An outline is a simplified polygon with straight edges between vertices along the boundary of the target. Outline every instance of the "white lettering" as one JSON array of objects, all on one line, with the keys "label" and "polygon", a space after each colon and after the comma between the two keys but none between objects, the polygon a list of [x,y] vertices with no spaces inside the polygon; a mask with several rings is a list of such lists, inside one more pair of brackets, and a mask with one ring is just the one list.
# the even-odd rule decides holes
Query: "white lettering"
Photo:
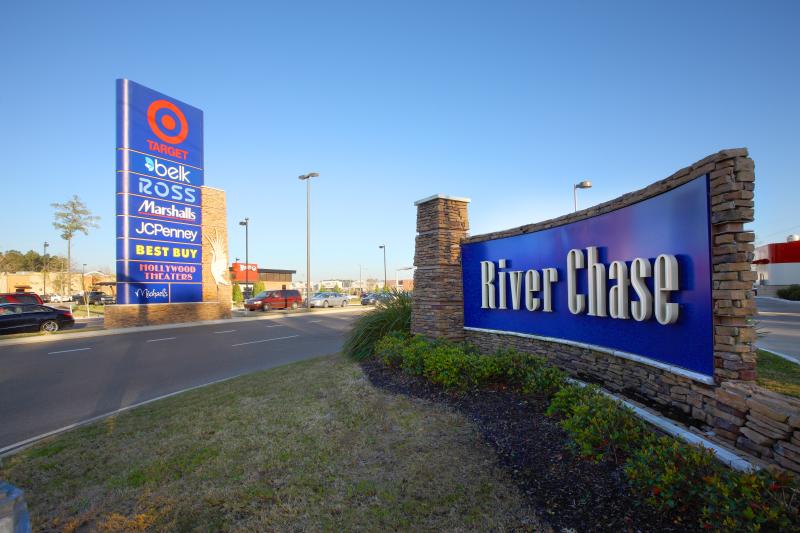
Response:
[{"label": "white lettering", "polygon": [[495,267],[493,261],[481,261],[481,276],[482,298],[482,308],[487,309],[495,309],[495,289],[494,285],[495,271]]},{"label": "white lettering", "polygon": [[584,269],[584,257],[582,251],[577,249],[571,249],[567,255],[567,273],[568,295],[568,308],[572,314],[579,314],[583,312],[585,307],[585,296],[577,293],[577,269]]},{"label": "white lettering", "polygon": [[640,300],[631,302],[631,313],[635,321],[644,321],[650,319],[652,315],[652,296],[644,280],[651,276],[651,265],[647,259],[643,258],[636,258],[631,265],[631,283],[639,299]]},{"label": "white lettering", "polygon": [[626,263],[622,261],[613,261],[609,268],[609,278],[617,280],[617,284],[610,289],[609,297],[610,311],[610,317],[617,319],[630,319],[629,308],[629,286],[628,271]]},{"label": "white lettering", "polygon": [[679,308],[678,303],[669,303],[670,292],[678,290],[678,265],[676,257],[672,255],[662,254],[657,257],[655,263],[654,283],[655,301],[655,315],[658,322],[663,325],[671,324],[677,321],[679,313]]}]

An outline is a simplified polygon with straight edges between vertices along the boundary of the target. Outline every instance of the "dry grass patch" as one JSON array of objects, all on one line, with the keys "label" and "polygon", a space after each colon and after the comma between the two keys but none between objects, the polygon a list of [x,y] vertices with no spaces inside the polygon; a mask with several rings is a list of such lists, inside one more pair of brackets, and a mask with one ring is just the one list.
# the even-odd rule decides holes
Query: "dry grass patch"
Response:
[{"label": "dry grass patch", "polygon": [[496,466],[494,455],[465,418],[443,407],[379,391],[369,385],[358,366],[340,357],[327,357],[254,374],[157,402],[58,437],[0,463],[0,476],[26,490],[35,530],[159,531],[354,530],[412,529],[417,530],[481,530],[534,529],[537,524],[512,484]]},{"label": "dry grass patch", "polygon": [[766,388],[784,394],[800,398],[800,365],[786,360],[770,352],[763,350],[758,350],[758,367],[757,365],[758,376],[757,383]]}]

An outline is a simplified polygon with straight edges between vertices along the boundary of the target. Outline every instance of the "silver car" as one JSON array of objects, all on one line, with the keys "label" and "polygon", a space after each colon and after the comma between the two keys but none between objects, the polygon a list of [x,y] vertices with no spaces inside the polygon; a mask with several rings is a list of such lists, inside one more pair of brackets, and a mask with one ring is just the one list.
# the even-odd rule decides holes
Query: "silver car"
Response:
[{"label": "silver car", "polygon": [[318,293],[312,296],[309,303],[310,307],[320,307],[324,308],[331,307],[345,307],[348,303],[348,299],[346,295],[332,292],[321,292],[323,293]]}]

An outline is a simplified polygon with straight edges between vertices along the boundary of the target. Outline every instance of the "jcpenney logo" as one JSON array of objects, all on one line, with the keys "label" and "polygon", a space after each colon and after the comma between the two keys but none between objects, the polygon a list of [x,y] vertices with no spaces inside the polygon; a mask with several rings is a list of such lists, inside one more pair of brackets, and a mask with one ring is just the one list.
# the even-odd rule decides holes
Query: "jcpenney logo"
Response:
[{"label": "jcpenney logo", "polygon": [[144,157],[144,165],[147,171],[154,174],[159,177],[163,178],[167,178],[181,182],[190,183],[189,177],[188,177],[191,172],[183,165],[171,165],[163,163],[156,158]]},{"label": "jcpenney logo", "polygon": [[141,235],[154,236],[175,239],[183,239],[193,242],[197,239],[199,232],[198,230],[172,228],[159,223],[147,222],[139,222],[137,227],[134,229],[134,233]]},{"label": "jcpenney logo", "polygon": [[137,297],[142,298],[148,299],[155,298],[168,298],[168,290],[166,287],[160,290],[150,289],[135,289],[134,293]]}]

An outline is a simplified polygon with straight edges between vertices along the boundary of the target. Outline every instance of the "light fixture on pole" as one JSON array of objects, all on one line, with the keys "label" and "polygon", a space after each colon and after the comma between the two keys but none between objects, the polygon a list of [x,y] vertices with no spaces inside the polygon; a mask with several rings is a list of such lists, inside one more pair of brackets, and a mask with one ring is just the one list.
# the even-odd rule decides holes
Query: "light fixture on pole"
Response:
[{"label": "light fixture on pole", "polygon": [[584,180],[574,185],[573,190],[574,207],[574,211],[577,212],[577,189],[587,189],[592,187],[592,181]]},{"label": "light fixture on pole", "polygon": [[46,240],[43,244],[44,253],[43,256],[43,294],[46,295],[47,293],[46,289],[47,277],[47,268],[48,264],[47,257],[47,251],[49,244]]},{"label": "light fixture on pole", "polygon": [[412,270],[412,271],[417,267],[411,266],[407,267],[405,267],[396,269],[396,284],[395,288],[399,290],[400,289],[399,278],[399,271],[405,271]]},{"label": "light fixture on pole", "polygon": [[386,257],[386,245],[384,244],[385,245],[380,245],[379,248],[383,250],[384,275],[384,283],[383,290],[385,291],[387,287],[387,278]]},{"label": "light fixture on pole", "polygon": [[310,278],[311,280],[310,271],[310,178],[319,177],[319,173],[315,172],[310,173],[298,176],[301,181],[306,181],[307,189],[307,250],[306,289],[306,307],[310,309]]},{"label": "light fixture on pole", "polygon": [[[245,227],[246,235],[246,242],[245,275],[245,291],[249,291],[248,287],[249,281],[249,218],[245,216],[245,220],[239,222],[239,226],[240,225]],[[251,298],[254,295],[250,294]],[[245,306],[245,312],[247,309]]]}]

